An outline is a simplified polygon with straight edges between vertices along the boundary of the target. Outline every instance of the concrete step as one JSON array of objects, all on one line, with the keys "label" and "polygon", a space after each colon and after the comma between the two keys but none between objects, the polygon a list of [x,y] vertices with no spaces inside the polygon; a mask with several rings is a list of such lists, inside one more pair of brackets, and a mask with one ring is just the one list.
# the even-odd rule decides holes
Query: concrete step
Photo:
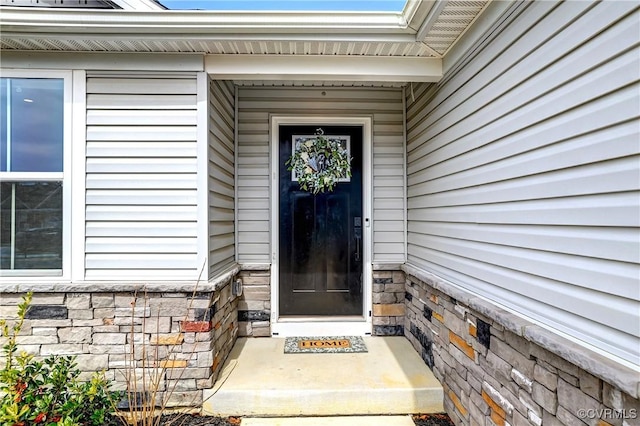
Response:
[{"label": "concrete step", "polygon": [[283,418],[279,417],[275,418],[242,418],[241,422],[241,426],[415,426],[411,416],[407,415],[401,416],[351,416],[329,417],[307,417]]},{"label": "concrete step", "polygon": [[224,416],[275,417],[316,416],[382,415],[443,412],[443,390],[441,385],[404,337],[365,337],[368,353],[312,354],[284,354],[284,338],[242,338],[237,341],[223,369],[221,376],[212,389],[205,391],[203,409],[204,414]]}]

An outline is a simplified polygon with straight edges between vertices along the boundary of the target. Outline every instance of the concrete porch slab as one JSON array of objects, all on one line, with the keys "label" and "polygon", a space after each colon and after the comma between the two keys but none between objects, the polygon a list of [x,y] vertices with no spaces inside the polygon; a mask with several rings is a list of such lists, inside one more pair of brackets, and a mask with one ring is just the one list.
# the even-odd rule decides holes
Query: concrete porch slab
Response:
[{"label": "concrete porch slab", "polygon": [[308,354],[284,354],[284,338],[240,338],[236,343],[223,369],[221,376],[213,388],[204,392],[203,413],[221,416],[286,417],[303,416],[382,415],[443,412],[443,388],[409,343],[404,337],[365,337],[368,353]]}]

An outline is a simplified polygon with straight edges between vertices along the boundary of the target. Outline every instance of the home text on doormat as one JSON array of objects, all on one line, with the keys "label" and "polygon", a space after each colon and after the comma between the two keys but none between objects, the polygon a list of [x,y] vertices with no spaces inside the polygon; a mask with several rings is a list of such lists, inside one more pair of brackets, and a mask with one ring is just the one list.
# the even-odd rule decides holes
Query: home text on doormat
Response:
[{"label": "home text on doormat", "polygon": [[329,337],[288,337],[285,341],[284,353],[349,353],[368,352],[364,340],[358,336],[331,336]]}]

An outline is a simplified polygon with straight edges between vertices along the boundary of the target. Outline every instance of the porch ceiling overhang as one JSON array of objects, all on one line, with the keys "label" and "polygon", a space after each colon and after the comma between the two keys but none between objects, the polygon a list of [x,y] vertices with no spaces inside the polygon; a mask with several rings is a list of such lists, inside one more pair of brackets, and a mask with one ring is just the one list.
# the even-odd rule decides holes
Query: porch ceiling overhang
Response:
[{"label": "porch ceiling overhang", "polygon": [[341,81],[437,82],[442,76],[442,60],[438,58],[408,57],[369,57],[323,56],[319,55],[311,56],[300,56],[290,55],[286,56],[220,55],[207,55],[205,59],[205,70],[215,78],[220,79],[263,80],[281,80],[304,81],[314,80]]},{"label": "porch ceiling overhang", "polygon": [[472,26],[492,0],[409,0],[403,12],[259,12],[154,10],[152,0],[118,0],[119,10],[22,7],[0,7],[0,47],[4,52],[13,51],[192,53],[205,55],[205,69],[217,77],[238,80],[340,81],[433,82],[441,78],[443,58]]}]

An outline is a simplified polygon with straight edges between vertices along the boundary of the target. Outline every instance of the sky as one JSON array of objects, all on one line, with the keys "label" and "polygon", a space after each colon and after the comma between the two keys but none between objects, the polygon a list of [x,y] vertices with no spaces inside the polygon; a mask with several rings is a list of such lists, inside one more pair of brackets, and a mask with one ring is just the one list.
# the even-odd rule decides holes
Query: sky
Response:
[{"label": "sky", "polygon": [[293,0],[159,0],[163,5],[170,9],[234,10],[265,10],[274,11],[278,10],[291,11],[308,11],[312,10],[319,11],[395,11],[397,12],[402,11],[406,0]]}]

